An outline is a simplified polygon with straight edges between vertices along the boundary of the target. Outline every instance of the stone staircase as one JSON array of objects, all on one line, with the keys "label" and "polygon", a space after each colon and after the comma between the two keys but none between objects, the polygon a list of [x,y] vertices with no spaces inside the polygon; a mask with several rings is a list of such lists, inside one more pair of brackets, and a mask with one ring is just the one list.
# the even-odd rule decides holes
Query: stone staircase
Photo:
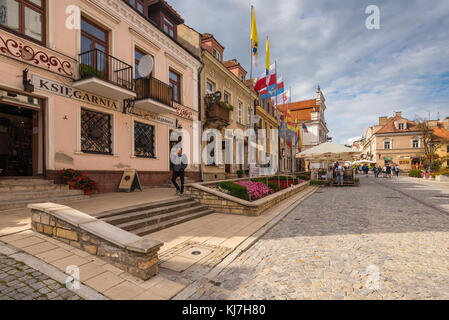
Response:
[{"label": "stone staircase", "polygon": [[79,190],[69,190],[69,185],[58,185],[54,184],[54,181],[37,178],[26,178],[2,177],[0,180],[0,211],[19,208],[24,208],[30,203],[59,202],[85,199],[89,196],[85,196],[83,191]]},{"label": "stone staircase", "polygon": [[95,215],[95,217],[124,230],[131,232],[139,236],[143,236],[185,222],[213,213],[208,207],[201,204],[197,201],[188,197],[178,197],[169,200],[138,205],[130,207],[122,208],[101,213]]}]

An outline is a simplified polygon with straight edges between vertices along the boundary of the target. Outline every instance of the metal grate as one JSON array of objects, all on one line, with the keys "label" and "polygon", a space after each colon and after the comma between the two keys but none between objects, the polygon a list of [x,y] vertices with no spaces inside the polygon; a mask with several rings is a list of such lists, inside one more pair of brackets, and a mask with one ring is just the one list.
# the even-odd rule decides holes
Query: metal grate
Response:
[{"label": "metal grate", "polygon": [[111,115],[85,109],[81,109],[81,146],[82,152],[104,154],[112,154],[112,136]]},{"label": "metal grate", "polygon": [[140,157],[153,158],[155,157],[154,148],[154,126],[138,122],[134,122],[134,140],[135,156]]}]

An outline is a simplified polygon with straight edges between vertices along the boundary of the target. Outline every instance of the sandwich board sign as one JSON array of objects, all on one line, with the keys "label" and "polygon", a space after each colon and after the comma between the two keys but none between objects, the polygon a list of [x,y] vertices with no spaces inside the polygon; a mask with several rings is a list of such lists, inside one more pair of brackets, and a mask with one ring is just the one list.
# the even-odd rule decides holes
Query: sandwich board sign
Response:
[{"label": "sandwich board sign", "polygon": [[138,189],[141,191],[143,191],[139,178],[139,177],[136,170],[130,169],[128,170],[124,170],[124,172],[119,187],[118,192],[132,192],[136,189]]}]

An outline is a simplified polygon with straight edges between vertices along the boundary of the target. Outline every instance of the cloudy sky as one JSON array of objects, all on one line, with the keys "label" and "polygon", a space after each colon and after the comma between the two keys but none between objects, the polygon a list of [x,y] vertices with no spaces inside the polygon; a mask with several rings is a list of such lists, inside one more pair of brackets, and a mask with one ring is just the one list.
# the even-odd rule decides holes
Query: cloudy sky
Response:
[{"label": "cloudy sky", "polygon": [[[380,115],[391,115],[396,111],[402,111],[404,116],[412,120],[419,117],[437,118],[438,111],[441,119],[449,115],[449,0],[443,0],[292,0],[280,0],[276,1],[262,0],[167,0],[183,17],[186,23],[200,32],[212,33],[225,48],[224,60],[236,58],[249,70],[250,5],[254,4],[261,51],[259,67],[253,74],[259,76],[264,69],[266,36],[270,36],[270,55],[272,61],[277,60],[278,72],[283,74],[286,86],[292,87],[292,101],[314,98],[318,83],[325,95],[327,105],[326,118],[334,142],[345,143],[363,135],[367,127],[375,123]],[[365,23],[369,15],[364,12],[369,5],[377,5],[380,9],[380,30],[368,30]]]}]

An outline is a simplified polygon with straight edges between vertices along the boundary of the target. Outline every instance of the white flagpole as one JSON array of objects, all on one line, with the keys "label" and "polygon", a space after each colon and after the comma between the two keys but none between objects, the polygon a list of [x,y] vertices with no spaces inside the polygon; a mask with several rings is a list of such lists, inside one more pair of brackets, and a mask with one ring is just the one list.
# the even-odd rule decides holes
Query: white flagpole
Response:
[{"label": "white flagpole", "polygon": [[[252,98],[253,82],[252,78],[253,56],[253,46],[252,39],[250,34],[250,85],[249,104],[250,116],[248,120],[249,122],[248,127],[253,129],[252,124]],[[249,168],[248,186],[249,196],[249,201],[251,201],[251,165],[248,160]],[[253,7],[251,4],[251,15],[250,22],[251,26],[250,28],[252,34],[253,12]],[[250,143],[250,141],[248,141],[248,152],[247,159],[249,160],[250,158],[249,153],[251,148]]]}]

